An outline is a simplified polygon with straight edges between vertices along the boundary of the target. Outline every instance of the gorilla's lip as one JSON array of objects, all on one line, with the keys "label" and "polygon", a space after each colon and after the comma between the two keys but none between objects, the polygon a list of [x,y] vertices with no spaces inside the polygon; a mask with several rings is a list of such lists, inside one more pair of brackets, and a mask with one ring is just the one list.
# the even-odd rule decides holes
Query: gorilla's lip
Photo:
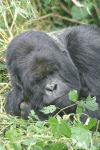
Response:
[{"label": "gorilla's lip", "polygon": [[51,100],[52,101],[47,101],[46,99],[46,104],[49,105],[57,101],[61,98],[65,96],[66,95],[68,95],[68,92],[65,93],[60,96],[56,98]]},{"label": "gorilla's lip", "polygon": [[57,98],[54,99],[54,101],[55,101],[61,98],[67,94],[69,93],[67,92]]}]

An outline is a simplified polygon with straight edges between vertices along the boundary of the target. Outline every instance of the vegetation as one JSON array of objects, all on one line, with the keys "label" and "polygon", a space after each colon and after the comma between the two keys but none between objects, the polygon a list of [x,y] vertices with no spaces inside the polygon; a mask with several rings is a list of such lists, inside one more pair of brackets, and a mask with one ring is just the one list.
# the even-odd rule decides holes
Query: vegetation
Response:
[{"label": "vegetation", "polygon": [[[79,102],[77,100],[78,96],[75,90],[69,94],[70,100],[74,101],[77,106],[76,114],[65,114],[62,119],[58,113],[55,117],[50,117],[47,122],[40,121],[34,113],[34,111],[31,111],[28,122],[22,119],[18,119],[17,117],[6,114],[4,107],[4,100],[10,88],[9,80],[8,75],[5,64],[6,60],[5,59],[5,54],[7,45],[12,38],[16,35],[25,30],[31,29],[35,29],[44,30],[48,32],[60,29],[65,27],[74,26],[81,24],[94,24],[100,27],[100,10],[99,1],[93,0],[82,0],[78,1],[74,0],[31,0],[4,0],[6,1],[1,0],[0,3],[0,95],[0,150],[5,150],[5,149],[9,150],[18,149],[18,150],[25,149],[30,150],[34,149],[43,150],[56,150],[54,149],[62,150],[66,149],[70,150],[77,149],[86,149],[91,150],[100,149],[100,135],[97,131],[99,123],[99,121],[96,126],[96,119],[88,119],[85,125],[81,123],[79,118],[86,108],[93,110],[97,110],[96,97],[92,98],[89,95],[85,104],[83,100]],[[49,107],[45,108],[41,111],[48,113],[57,109],[54,105]],[[95,126],[96,132],[88,131]],[[70,119],[70,116],[73,116],[74,120],[73,123]],[[33,121],[33,117],[37,118],[38,121]],[[68,108],[64,108],[61,112]]]},{"label": "vegetation", "polygon": [[[96,124],[96,119],[91,119],[88,115],[88,119],[84,125],[83,124],[80,120],[80,116],[84,113],[81,112],[86,110],[84,109],[87,108],[94,111],[98,109],[98,104],[96,103],[96,99],[95,97],[91,98],[90,94],[87,98],[86,102],[82,101],[77,101],[78,96],[76,90],[69,92],[69,99],[75,102],[74,106],[75,105],[77,104],[77,109],[76,114],[63,115],[63,120],[59,115],[60,112],[63,111],[69,107],[64,108],[57,113],[54,117],[49,117],[49,119],[46,123],[46,121],[40,121],[38,117],[38,115],[37,117],[32,109],[30,113],[28,122],[22,119],[18,119],[9,115],[3,114],[0,118],[1,123],[0,124],[0,130],[1,139],[0,137],[1,143],[1,150],[5,149],[14,149],[19,150],[26,149],[30,150],[34,149],[45,150],[53,150],[57,149],[59,150],[63,149],[67,150],[72,149],[83,149],[94,150],[98,148],[100,148],[100,141],[99,137],[100,135],[97,131],[99,123],[98,121],[97,127]],[[41,111],[46,114],[51,113],[57,109],[54,105],[50,105],[50,106],[43,108]],[[88,131],[94,127],[96,127],[96,130],[95,134],[92,130],[92,132]],[[73,116],[74,120],[73,123],[70,119],[70,116]],[[33,118],[37,119],[39,121],[33,121]]]}]

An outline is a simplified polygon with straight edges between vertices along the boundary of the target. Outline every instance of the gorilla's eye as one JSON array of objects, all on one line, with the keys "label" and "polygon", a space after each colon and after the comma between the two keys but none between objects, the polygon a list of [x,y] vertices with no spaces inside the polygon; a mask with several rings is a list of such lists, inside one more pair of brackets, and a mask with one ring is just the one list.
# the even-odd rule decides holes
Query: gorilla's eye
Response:
[{"label": "gorilla's eye", "polygon": [[41,73],[37,72],[35,72],[34,76],[34,80],[37,82],[41,81],[43,79],[43,75]]},{"label": "gorilla's eye", "polygon": [[59,66],[55,64],[54,66],[53,64],[53,70],[55,71],[59,70],[60,67]]},{"label": "gorilla's eye", "polygon": [[48,74],[50,75],[54,74],[54,71],[53,70],[49,70],[48,68]]},{"label": "gorilla's eye", "polygon": [[48,74],[53,74],[58,70],[58,66],[54,64],[51,64],[47,66],[46,71]]}]

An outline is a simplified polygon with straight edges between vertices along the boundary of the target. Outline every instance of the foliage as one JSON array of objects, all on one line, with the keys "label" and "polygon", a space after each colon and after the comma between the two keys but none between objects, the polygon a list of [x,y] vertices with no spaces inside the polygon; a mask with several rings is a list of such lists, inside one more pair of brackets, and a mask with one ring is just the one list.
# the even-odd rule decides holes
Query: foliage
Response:
[{"label": "foliage", "polygon": [[[91,0],[84,0],[76,1],[79,3],[77,4],[70,0],[54,0],[56,1],[50,0],[34,0],[36,1],[28,0],[4,0],[6,1],[0,0],[0,21],[1,19],[0,26],[0,95],[1,93],[0,100],[0,150],[22,150],[23,149],[32,150],[30,149],[47,150],[81,149],[95,150],[100,148],[100,134],[96,131],[95,133],[91,133],[89,130],[96,125],[96,119],[92,119],[88,117],[88,118],[85,124],[80,122],[80,117],[87,108],[93,111],[97,110],[98,105],[95,97],[88,96],[86,102],[82,101],[84,100],[77,101],[78,98],[77,91],[73,91],[69,93],[69,99],[73,101],[77,105],[76,114],[65,114],[62,119],[58,114],[68,108],[66,107],[59,111],[54,117],[50,117],[47,122],[41,121],[39,119],[36,115],[33,109],[29,115],[29,120],[27,121],[10,116],[5,113],[4,103],[4,99],[9,90],[10,86],[8,82],[8,75],[5,64],[6,60],[5,59],[5,53],[7,45],[12,38],[16,35],[25,30],[31,29],[35,29],[44,30],[48,32],[75,25],[84,24],[84,23],[89,24],[95,24],[100,27],[100,12],[99,1]],[[47,108],[43,108],[40,112],[51,113],[57,109],[55,106],[48,106]],[[70,119],[70,116],[73,116],[74,120],[73,123]],[[33,118],[37,119],[39,121],[33,121]]]},{"label": "foliage", "polygon": [[[37,118],[33,109],[29,115],[29,119],[30,120],[26,121],[22,119],[18,119],[15,117],[9,115],[3,114],[0,119],[0,132],[1,150],[7,149],[8,150],[12,149],[10,150],[17,149],[15,150],[30,149],[28,150],[35,149],[45,150],[62,149],[71,149],[69,148],[76,149],[80,149],[86,150],[84,149],[92,150],[100,148],[100,138],[99,140],[100,135],[97,131],[97,129],[95,133],[90,131],[89,130],[96,126],[96,119],[92,119],[88,116],[86,123],[84,124],[80,121],[80,117],[87,106],[87,102],[92,100],[93,99],[94,101],[93,106],[95,103],[95,109],[93,107],[91,103],[88,103],[88,107],[89,109],[95,111],[93,110],[97,110],[97,104],[96,102],[94,98],[92,98],[91,98],[90,94],[87,98],[86,102],[85,102],[78,104],[77,97],[77,92],[76,90],[69,92],[69,97],[72,101],[74,100],[78,105],[77,106],[77,110],[79,106],[81,108],[79,113],[79,110],[78,113],[74,114],[70,114],[69,116],[73,115],[74,117],[74,121],[71,121],[70,117],[64,118],[62,119],[59,115],[55,115],[55,117],[49,117],[49,121],[40,121],[38,117]],[[45,107],[46,113],[51,113],[52,108],[55,112],[56,107],[52,105],[49,107]],[[39,121],[34,121],[33,119],[34,115],[38,120]],[[60,111],[65,111],[63,110],[68,108],[67,107],[63,109]],[[82,104],[85,103],[85,106]],[[44,110],[45,109],[41,110],[43,112]],[[76,101],[75,99],[76,96]]]},{"label": "foliage", "polygon": [[56,109],[57,108],[53,105],[49,105],[51,106],[45,107],[41,110],[39,111],[42,112],[45,114],[53,113]]}]

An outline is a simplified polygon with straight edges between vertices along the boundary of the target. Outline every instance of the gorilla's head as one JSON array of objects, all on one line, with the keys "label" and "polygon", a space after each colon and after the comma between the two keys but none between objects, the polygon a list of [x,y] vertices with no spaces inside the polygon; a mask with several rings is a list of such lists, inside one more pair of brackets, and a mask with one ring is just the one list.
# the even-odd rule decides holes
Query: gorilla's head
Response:
[{"label": "gorilla's head", "polygon": [[[22,33],[14,38],[9,45],[7,49],[6,57],[8,70],[10,77],[12,87],[13,91],[12,89],[13,95],[11,92],[9,95],[7,99],[6,100],[6,105],[7,111],[8,113],[12,111],[12,107],[14,107],[13,111],[17,112],[17,110],[20,116],[20,107],[21,109],[21,114],[26,118],[28,114],[26,113],[29,106],[25,106],[23,102],[27,103],[30,106],[29,109],[34,109],[37,115],[38,114],[41,120],[46,118],[38,111],[43,108],[45,106],[51,105],[51,104],[61,108],[71,105],[72,103],[68,98],[68,94],[71,90],[76,89],[79,93],[80,89],[80,83],[78,71],[70,57],[66,48],[61,42],[61,41],[51,37],[47,34],[45,32],[39,31],[27,31],[23,33]],[[67,109],[67,112],[73,112],[74,107],[70,108],[72,109]],[[9,104],[10,106],[9,97],[11,102],[12,100],[13,106],[8,107]],[[22,97],[17,99],[17,95],[18,96]],[[22,94],[19,94],[19,90],[20,92]]]}]

